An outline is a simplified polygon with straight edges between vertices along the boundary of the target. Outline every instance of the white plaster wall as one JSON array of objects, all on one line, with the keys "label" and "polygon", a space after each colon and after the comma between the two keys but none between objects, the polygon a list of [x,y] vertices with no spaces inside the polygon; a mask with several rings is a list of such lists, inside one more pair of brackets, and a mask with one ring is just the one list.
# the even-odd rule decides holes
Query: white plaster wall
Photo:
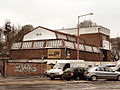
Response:
[{"label": "white plaster wall", "polygon": [[102,27],[100,27],[99,32],[105,35],[111,36],[110,35],[110,30]]},{"label": "white plaster wall", "polygon": [[77,33],[77,29],[59,29],[55,31],[57,31],[62,32],[67,34],[76,35]]},{"label": "white plaster wall", "polygon": [[56,39],[56,37],[55,33],[45,29],[41,28],[38,28],[25,35],[24,36],[23,41],[37,40],[41,40],[50,39]]},{"label": "white plaster wall", "polygon": [[[111,36],[110,35],[110,30],[105,28],[101,26],[97,26],[99,27],[91,27],[83,28],[79,28],[79,35],[80,34],[87,34],[98,33],[99,32],[105,35]],[[73,30],[71,27],[70,29],[66,29],[56,30],[58,31],[69,34],[76,35],[77,35],[77,31],[78,29],[77,28],[73,28]],[[98,30],[98,28],[99,28],[99,29]]]}]

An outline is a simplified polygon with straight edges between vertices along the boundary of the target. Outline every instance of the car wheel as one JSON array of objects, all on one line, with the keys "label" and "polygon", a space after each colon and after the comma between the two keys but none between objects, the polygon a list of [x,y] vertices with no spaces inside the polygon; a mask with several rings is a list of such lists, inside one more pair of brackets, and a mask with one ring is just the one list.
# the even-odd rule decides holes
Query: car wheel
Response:
[{"label": "car wheel", "polygon": [[66,81],[70,81],[70,78],[67,78]]},{"label": "car wheel", "polygon": [[78,76],[77,75],[76,80],[80,80],[80,77]]},{"label": "car wheel", "polygon": [[91,79],[87,79],[90,81],[91,81]]},{"label": "car wheel", "polygon": [[55,80],[55,77],[50,77],[51,80]]},{"label": "car wheel", "polygon": [[64,80],[64,76],[62,75],[60,79],[63,80]]},{"label": "car wheel", "polygon": [[117,78],[117,80],[119,80],[120,82],[120,74]]},{"label": "car wheel", "polygon": [[91,79],[93,81],[97,81],[97,76],[92,76]]}]

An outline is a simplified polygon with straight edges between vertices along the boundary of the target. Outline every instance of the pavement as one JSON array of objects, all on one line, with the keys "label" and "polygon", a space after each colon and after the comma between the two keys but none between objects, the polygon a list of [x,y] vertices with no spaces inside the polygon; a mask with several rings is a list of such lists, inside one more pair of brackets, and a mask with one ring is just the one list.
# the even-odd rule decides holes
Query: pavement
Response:
[{"label": "pavement", "polygon": [[72,84],[81,83],[85,83],[89,81],[85,80],[81,80],[77,81],[71,80],[72,81],[61,80],[57,79],[59,80],[51,80],[47,77],[42,77],[44,76],[40,77],[42,76],[31,76],[27,77],[23,76],[25,77],[4,77],[6,78],[1,77],[0,80],[0,85],[21,85],[25,84],[23,85],[27,84],[25,85],[34,84],[39,84],[44,85],[42,84],[51,85],[56,85],[60,84],[58,85],[63,84]]},{"label": "pavement", "polygon": [[6,78],[1,77],[0,80],[0,85],[14,85],[12,84],[16,85],[17,83],[17,85],[30,84],[65,84],[66,83],[65,80],[50,80],[50,79],[46,77],[36,76],[31,76],[29,77],[4,77]]}]

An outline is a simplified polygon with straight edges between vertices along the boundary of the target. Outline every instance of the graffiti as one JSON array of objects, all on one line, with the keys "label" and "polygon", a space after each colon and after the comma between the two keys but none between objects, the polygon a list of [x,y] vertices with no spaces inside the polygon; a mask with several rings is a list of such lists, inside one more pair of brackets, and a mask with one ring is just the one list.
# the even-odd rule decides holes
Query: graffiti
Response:
[{"label": "graffiti", "polygon": [[32,64],[15,64],[15,68],[14,71],[17,72],[36,72],[36,67],[32,66]]}]

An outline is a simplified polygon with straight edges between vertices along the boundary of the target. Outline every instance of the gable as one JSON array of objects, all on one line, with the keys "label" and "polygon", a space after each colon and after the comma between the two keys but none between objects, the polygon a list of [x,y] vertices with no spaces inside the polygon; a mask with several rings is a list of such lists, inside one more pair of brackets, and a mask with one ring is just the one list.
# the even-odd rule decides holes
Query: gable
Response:
[{"label": "gable", "polygon": [[41,40],[50,39],[56,39],[56,36],[54,32],[47,30],[43,28],[40,28],[40,27],[32,31],[25,35],[24,36],[23,41],[37,40]]}]

